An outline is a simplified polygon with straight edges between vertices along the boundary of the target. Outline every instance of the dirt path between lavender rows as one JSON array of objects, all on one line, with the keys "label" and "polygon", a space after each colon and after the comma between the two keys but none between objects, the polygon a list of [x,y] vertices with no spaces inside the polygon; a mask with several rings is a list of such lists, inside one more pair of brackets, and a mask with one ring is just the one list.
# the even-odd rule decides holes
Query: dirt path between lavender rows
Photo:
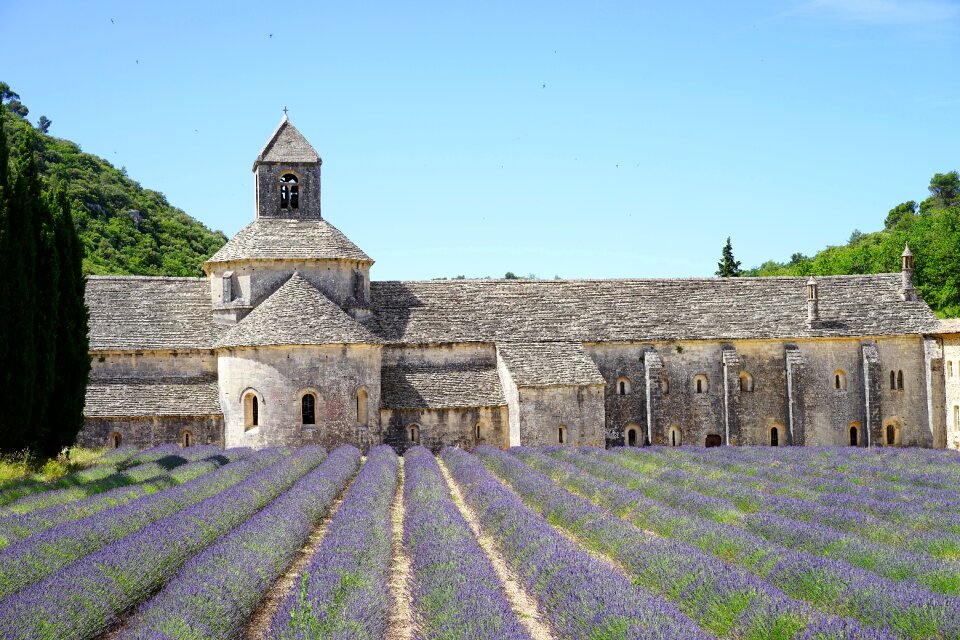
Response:
[{"label": "dirt path between lavender rows", "polygon": [[466,503],[461,492],[441,458],[436,458],[456,505],[472,530],[480,546],[490,561],[502,585],[513,610],[522,624],[534,640],[553,640],[554,636],[537,608],[536,601],[524,588],[518,577],[506,563],[498,551],[492,538],[483,534],[475,513]]},{"label": "dirt path between lavender rows", "polygon": [[320,547],[330,523],[333,519],[364,461],[362,461],[357,471],[344,487],[330,507],[318,526],[312,531],[305,544],[285,571],[274,583],[254,613],[247,625],[244,635],[245,640],[260,640],[266,638],[273,617],[280,606],[299,582],[300,576]]},{"label": "dirt path between lavender rows", "polygon": [[393,535],[391,576],[389,585],[393,601],[393,605],[385,639],[390,640],[408,640],[412,637],[414,621],[411,607],[410,582],[411,564],[403,543],[405,511],[403,497],[405,475],[404,470],[404,458],[399,458],[399,474],[396,494],[391,509],[392,535]]}]

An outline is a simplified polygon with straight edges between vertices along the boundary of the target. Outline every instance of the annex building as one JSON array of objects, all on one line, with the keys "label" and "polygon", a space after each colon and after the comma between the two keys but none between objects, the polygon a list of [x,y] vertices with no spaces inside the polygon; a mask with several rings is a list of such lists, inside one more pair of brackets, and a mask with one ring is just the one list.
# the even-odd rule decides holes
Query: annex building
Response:
[{"label": "annex building", "polygon": [[913,288],[913,256],[905,249],[901,273],[809,278],[371,281],[372,259],[321,215],[321,158],[304,137],[285,117],[254,162],[256,218],[204,264],[205,278],[139,277],[89,277],[87,287],[92,365],[81,444],[93,446],[218,443],[229,446],[376,444],[472,447],[480,443],[498,445],[677,445],[960,446],[960,326],[943,328]]}]

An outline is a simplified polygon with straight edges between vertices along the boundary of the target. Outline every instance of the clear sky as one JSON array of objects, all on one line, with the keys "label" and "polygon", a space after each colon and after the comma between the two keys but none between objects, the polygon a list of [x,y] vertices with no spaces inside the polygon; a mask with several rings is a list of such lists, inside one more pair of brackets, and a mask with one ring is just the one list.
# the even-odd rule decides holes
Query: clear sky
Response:
[{"label": "clear sky", "polygon": [[712,276],[727,235],[744,267],[845,242],[853,229],[876,230],[894,204],[924,198],[931,174],[960,168],[960,81],[960,2],[943,0],[768,0],[752,2],[310,2],[109,2],[0,0],[1,78],[20,94],[34,122],[43,114],[53,121],[50,131],[106,158],[207,225],[231,235],[253,219],[252,162],[288,106],[293,121],[323,157],[323,215],[375,259],[374,279],[502,276],[506,270],[545,277]]}]

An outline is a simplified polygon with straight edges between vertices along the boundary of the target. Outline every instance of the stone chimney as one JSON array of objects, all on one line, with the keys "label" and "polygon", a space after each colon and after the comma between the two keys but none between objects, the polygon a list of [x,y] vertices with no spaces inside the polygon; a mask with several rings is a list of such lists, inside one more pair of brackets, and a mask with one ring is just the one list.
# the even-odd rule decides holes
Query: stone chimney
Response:
[{"label": "stone chimney", "polygon": [[913,277],[914,267],[914,257],[910,249],[908,244],[905,244],[905,248],[901,257],[902,261],[902,281],[900,293],[902,300],[907,301],[912,301],[917,299],[916,291],[914,287]]},{"label": "stone chimney", "polygon": [[807,321],[808,325],[811,325],[819,320],[818,284],[814,277],[811,276],[807,282],[807,308],[808,314]]}]

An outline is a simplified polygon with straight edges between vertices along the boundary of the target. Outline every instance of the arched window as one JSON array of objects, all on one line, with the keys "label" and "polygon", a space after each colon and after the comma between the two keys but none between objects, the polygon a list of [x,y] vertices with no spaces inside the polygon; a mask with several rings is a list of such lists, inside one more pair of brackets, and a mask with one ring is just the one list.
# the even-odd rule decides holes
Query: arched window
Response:
[{"label": "arched window", "polygon": [[953,363],[952,361],[948,361],[948,365],[947,369],[948,371],[948,376],[949,378],[953,378]]},{"label": "arched window", "polygon": [[478,442],[482,440],[482,422],[477,422],[475,426],[475,438]]},{"label": "arched window", "polygon": [[623,396],[628,395],[631,389],[630,386],[630,379],[624,376],[620,376],[617,381],[617,391],[618,395]]},{"label": "arched window", "polygon": [[888,446],[899,446],[901,443],[901,425],[898,420],[893,420],[886,424],[884,431],[884,443]]},{"label": "arched window", "polygon": [[859,431],[857,426],[849,426],[849,442],[850,446],[858,446],[859,442],[858,437],[858,431]]},{"label": "arched window", "polygon": [[289,208],[294,209],[298,209],[299,193],[298,177],[291,173],[286,173],[281,176],[280,181],[280,204],[281,208],[285,209]]},{"label": "arched window", "polygon": [[316,425],[316,403],[317,399],[315,394],[311,392],[306,392],[301,399],[301,423],[304,425]]},{"label": "arched window", "polygon": [[189,431],[183,431],[182,447],[187,448],[192,445],[192,433]]},{"label": "arched window", "polygon": [[903,372],[902,370],[898,370],[897,375],[897,389],[899,390],[903,390],[904,388],[904,383]]},{"label": "arched window", "polygon": [[892,390],[896,390],[896,378],[895,371],[891,370],[889,375],[890,385],[890,389]]},{"label": "arched window", "polygon": [[567,441],[566,434],[566,428],[563,424],[558,427],[558,444],[563,444]]},{"label": "arched window", "polygon": [[113,448],[119,448],[121,444],[122,438],[121,434],[118,432],[113,432],[111,435],[111,440]]},{"label": "arched window", "polygon": [[631,423],[626,426],[625,431],[625,441],[627,446],[634,447],[640,445],[641,429],[638,424]]},{"label": "arched window", "polygon": [[356,394],[356,419],[358,423],[366,423],[368,420],[368,393],[365,387],[361,387]]},{"label": "arched window", "polygon": [[680,429],[677,427],[671,427],[669,434],[669,440],[670,446],[676,447],[681,446],[682,442],[682,437]]},{"label": "arched window", "polygon": [[669,379],[665,376],[663,376],[661,384],[662,388],[662,392],[664,396],[669,394]]},{"label": "arched window", "polygon": [[835,390],[843,391],[847,389],[847,380],[846,373],[842,370],[838,369],[834,371],[833,380],[833,385]]},{"label": "arched window", "polygon": [[960,432],[960,406],[956,405],[954,407],[954,429]]},{"label": "arched window", "polygon": [[888,424],[886,428],[886,432],[887,444],[891,445],[895,444],[895,428],[893,424]]},{"label": "arched window", "polygon": [[740,387],[740,392],[754,392],[754,381],[753,377],[750,373],[745,371],[741,371],[739,375]]},{"label": "arched window", "polygon": [[258,397],[254,391],[248,391],[244,396],[243,402],[244,410],[244,422],[245,430],[249,430],[260,426],[260,402]]},{"label": "arched window", "polygon": [[694,377],[694,392],[697,394],[701,394],[708,393],[709,389],[709,380],[705,374],[699,374]]},{"label": "arched window", "polygon": [[418,425],[414,424],[409,427],[409,438],[412,443],[416,444],[420,444],[420,429]]},{"label": "arched window", "polygon": [[770,444],[773,448],[779,446],[779,431],[778,427],[772,427],[770,430]]}]

